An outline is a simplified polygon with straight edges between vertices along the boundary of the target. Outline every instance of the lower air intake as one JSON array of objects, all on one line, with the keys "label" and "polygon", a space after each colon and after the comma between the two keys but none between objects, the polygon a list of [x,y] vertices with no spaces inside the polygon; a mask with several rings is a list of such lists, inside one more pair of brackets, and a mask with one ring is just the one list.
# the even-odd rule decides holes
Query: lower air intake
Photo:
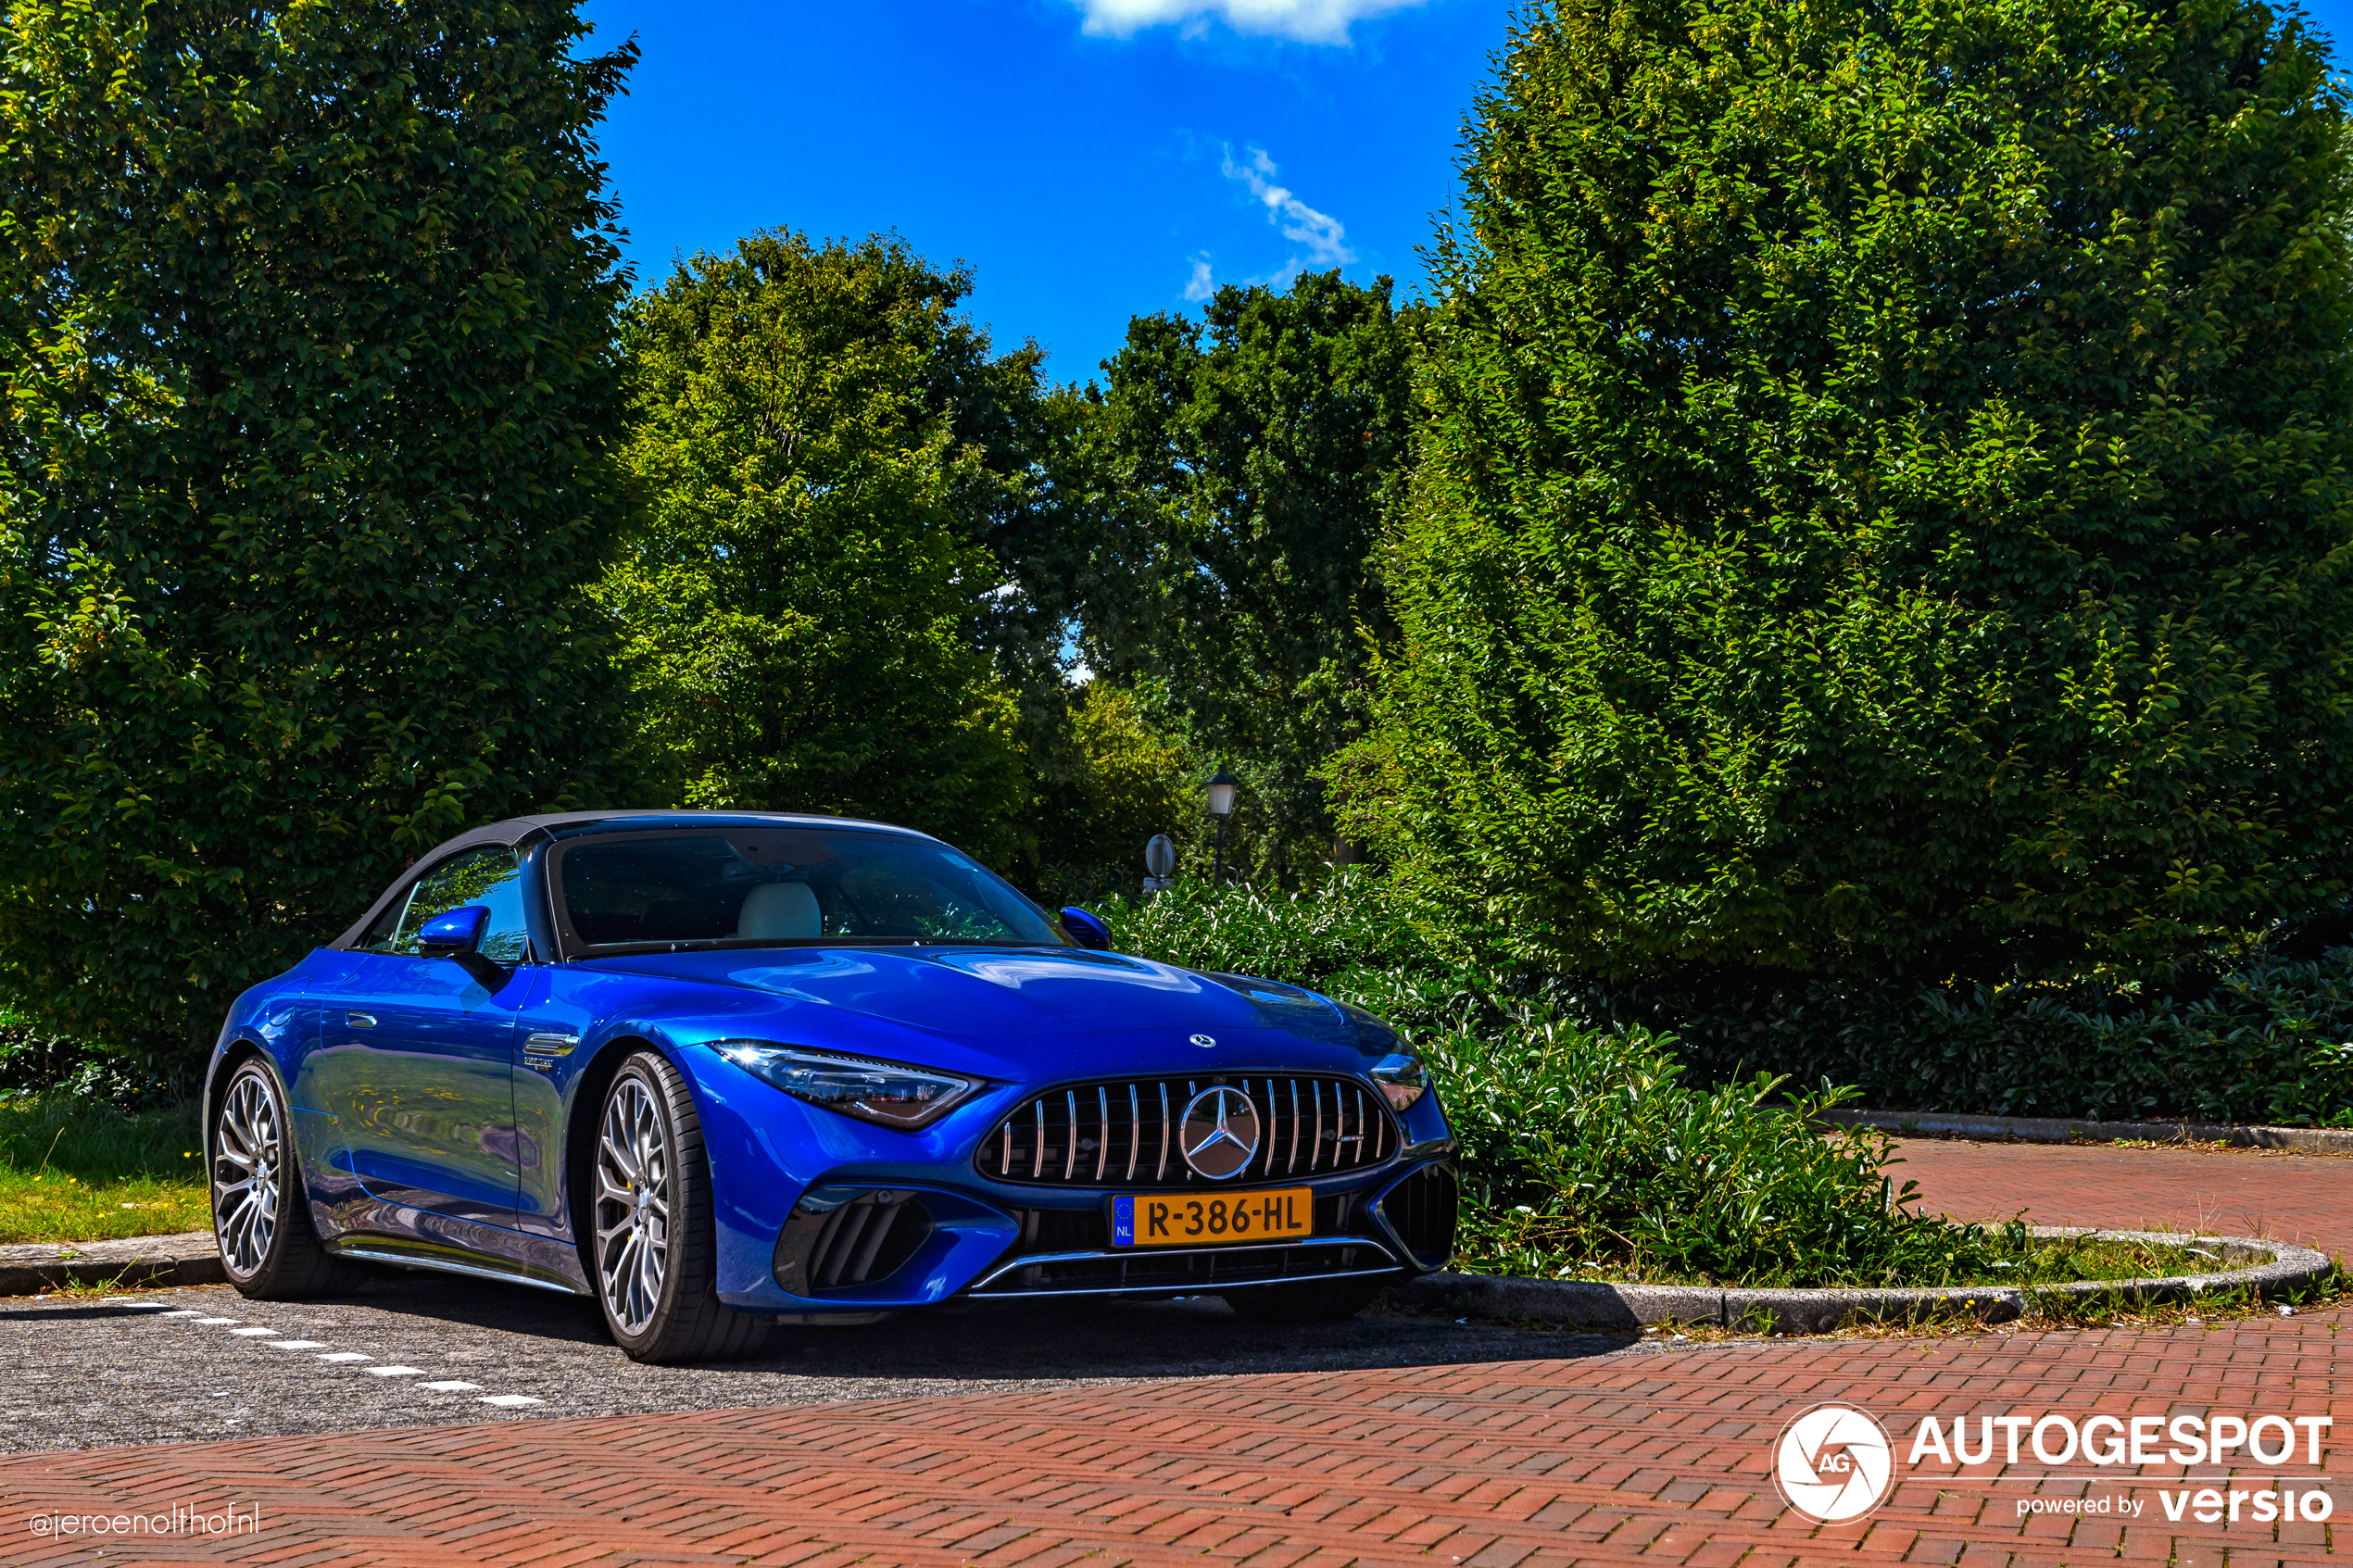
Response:
[{"label": "lower air intake", "polygon": [[912,1257],[933,1232],[934,1221],[914,1193],[894,1189],[813,1188],[801,1198],[779,1236],[773,1269],[779,1286],[797,1296],[820,1297],[849,1291],[886,1280]]},{"label": "lower air intake", "polygon": [[1423,1269],[1440,1269],[1453,1255],[1457,1218],[1458,1182],[1450,1165],[1431,1164],[1414,1172],[1381,1198],[1380,1212]]}]

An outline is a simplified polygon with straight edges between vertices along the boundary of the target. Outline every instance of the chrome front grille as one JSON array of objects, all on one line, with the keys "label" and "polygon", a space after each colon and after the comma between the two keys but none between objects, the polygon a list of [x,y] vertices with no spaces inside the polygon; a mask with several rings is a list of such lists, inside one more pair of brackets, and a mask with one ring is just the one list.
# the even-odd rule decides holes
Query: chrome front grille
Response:
[{"label": "chrome front grille", "polygon": [[[1034,1096],[999,1123],[983,1141],[975,1160],[981,1174],[997,1180],[1044,1185],[1143,1188],[1206,1185],[1327,1174],[1365,1168],[1390,1157],[1398,1147],[1398,1134],[1374,1089],[1357,1080],[1326,1076],[1221,1074],[1191,1077],[1106,1080],[1060,1086]],[[1248,1168],[1223,1183],[1210,1184],[1187,1166],[1177,1144],[1184,1107],[1201,1091],[1220,1084],[1243,1091],[1259,1115],[1260,1145]]]}]

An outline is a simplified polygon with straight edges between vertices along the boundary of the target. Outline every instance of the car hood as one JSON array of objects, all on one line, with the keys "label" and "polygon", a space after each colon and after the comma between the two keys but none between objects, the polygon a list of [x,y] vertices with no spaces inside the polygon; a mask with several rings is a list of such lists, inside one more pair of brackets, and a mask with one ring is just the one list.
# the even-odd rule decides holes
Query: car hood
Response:
[{"label": "car hood", "polygon": [[1298,987],[1248,977],[1207,974],[1130,956],[1081,950],[943,947],[823,947],[708,950],[585,960],[580,967],[751,989],[946,1036],[1024,1036],[1272,1029],[1320,1045],[1359,1048],[1354,1025],[1333,1003]]}]

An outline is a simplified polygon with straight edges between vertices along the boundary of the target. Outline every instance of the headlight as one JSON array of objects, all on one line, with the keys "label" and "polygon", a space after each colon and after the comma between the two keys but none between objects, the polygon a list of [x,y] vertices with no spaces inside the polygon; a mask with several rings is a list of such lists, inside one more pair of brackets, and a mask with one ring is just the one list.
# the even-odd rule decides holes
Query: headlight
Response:
[{"label": "headlight", "polygon": [[1384,1058],[1369,1069],[1369,1075],[1379,1085],[1392,1109],[1403,1112],[1418,1100],[1427,1089],[1427,1077],[1423,1063],[1412,1055],[1391,1054]]},{"label": "headlight", "polygon": [[724,1039],[713,1046],[725,1058],[784,1092],[833,1111],[889,1127],[912,1131],[931,1123],[983,1088],[984,1081],[916,1067],[759,1041]]}]

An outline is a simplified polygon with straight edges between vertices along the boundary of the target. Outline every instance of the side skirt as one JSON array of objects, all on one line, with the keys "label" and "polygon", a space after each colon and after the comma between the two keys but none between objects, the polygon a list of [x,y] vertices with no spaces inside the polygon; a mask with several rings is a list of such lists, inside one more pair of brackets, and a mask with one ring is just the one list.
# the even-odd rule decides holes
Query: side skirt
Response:
[{"label": "side skirt", "polygon": [[348,1235],[325,1245],[334,1256],[525,1286],[572,1296],[585,1297],[590,1293],[579,1283],[522,1262],[486,1256],[448,1246],[372,1235]]}]

